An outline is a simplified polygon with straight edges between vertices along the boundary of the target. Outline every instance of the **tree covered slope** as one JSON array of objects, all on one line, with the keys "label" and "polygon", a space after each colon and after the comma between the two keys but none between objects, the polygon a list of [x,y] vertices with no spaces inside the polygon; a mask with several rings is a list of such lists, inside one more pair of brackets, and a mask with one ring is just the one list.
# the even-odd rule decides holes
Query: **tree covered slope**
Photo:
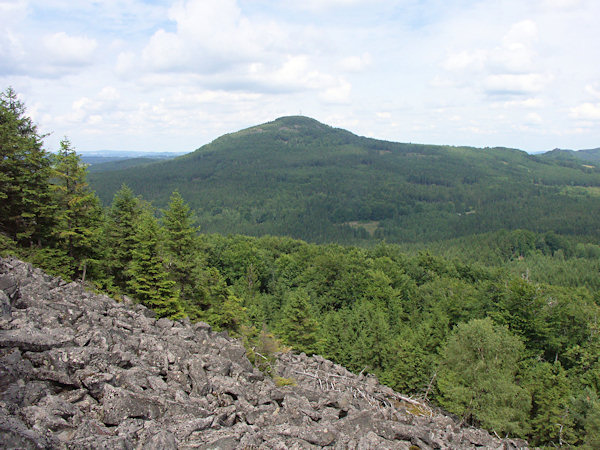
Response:
[{"label": "tree covered slope", "polygon": [[540,155],[544,158],[565,161],[574,161],[581,164],[600,163],[600,148],[594,148],[596,149],[580,150],[576,151],[572,150],[555,149]]},{"label": "tree covered slope", "polygon": [[332,241],[354,243],[374,238],[390,241],[427,241],[503,229],[523,228],[541,232],[550,230],[563,234],[589,235],[598,233],[600,212],[600,170],[590,166],[567,164],[512,149],[439,146],[389,142],[357,136],[348,131],[330,127],[310,118],[294,116],[288,117],[223,136],[187,155],[171,160],[123,170],[92,174],[89,181],[102,200],[108,202],[123,183],[159,206],[165,205],[171,192],[177,189],[198,213],[202,229],[209,232],[287,235],[316,242]]}]

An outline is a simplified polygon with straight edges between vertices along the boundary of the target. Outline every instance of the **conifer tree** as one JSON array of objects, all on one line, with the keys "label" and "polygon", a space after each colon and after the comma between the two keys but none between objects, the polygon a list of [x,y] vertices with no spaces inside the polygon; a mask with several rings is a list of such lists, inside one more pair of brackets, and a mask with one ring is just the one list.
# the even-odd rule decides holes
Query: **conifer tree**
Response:
[{"label": "conifer tree", "polygon": [[54,158],[54,182],[51,186],[57,206],[57,225],[54,234],[58,240],[58,244],[74,262],[74,269],[79,271],[84,278],[88,259],[97,261],[99,257],[100,237],[100,227],[102,212],[99,201],[94,192],[90,190],[86,180],[87,174],[86,168],[81,162],[80,156],[74,151],[69,140],[65,138],[60,142],[61,147],[58,153]]},{"label": "conifer tree", "polygon": [[170,280],[164,268],[162,259],[159,253],[159,229],[157,221],[149,211],[145,211],[137,224],[131,263],[127,271],[130,277],[128,284],[129,290],[138,301],[155,311],[158,317],[183,318],[183,309],[180,303],[174,281]]},{"label": "conifer tree", "polygon": [[118,289],[123,291],[127,289],[129,277],[127,271],[132,259],[133,250],[136,244],[135,238],[137,222],[142,211],[140,200],[134,196],[133,192],[125,183],[115,195],[105,223],[105,238],[107,246],[110,250],[106,256],[106,263],[108,275],[110,279],[107,283],[108,287],[112,284]]},{"label": "conifer tree", "polygon": [[50,234],[54,221],[54,206],[51,200],[49,191],[50,165],[49,155],[42,147],[42,136],[38,133],[36,125],[25,114],[25,106],[18,98],[16,93],[11,87],[0,95],[0,232],[5,234],[22,245],[42,245]]},{"label": "conifer tree", "polygon": [[534,363],[529,369],[526,375],[526,385],[532,395],[532,409],[533,413],[531,421],[533,438],[531,443],[537,445],[550,442],[560,443],[562,445],[574,443],[573,419],[569,409],[572,396],[566,371],[562,367],[560,362],[551,363],[542,361]]},{"label": "conifer tree", "polygon": [[317,348],[317,340],[318,324],[311,314],[308,299],[308,294],[302,289],[297,289],[289,292],[284,300],[284,305],[282,311],[282,318],[280,324],[280,335],[285,343],[292,346],[295,350],[309,354],[316,352]]},{"label": "conifer tree", "polygon": [[194,275],[198,273],[195,269],[200,262],[196,236],[197,230],[194,226],[192,214],[189,207],[176,190],[172,195],[167,209],[163,211],[163,221],[164,239],[163,244],[167,266],[172,278],[177,284],[183,298],[190,299],[194,297],[194,290],[198,281]]}]

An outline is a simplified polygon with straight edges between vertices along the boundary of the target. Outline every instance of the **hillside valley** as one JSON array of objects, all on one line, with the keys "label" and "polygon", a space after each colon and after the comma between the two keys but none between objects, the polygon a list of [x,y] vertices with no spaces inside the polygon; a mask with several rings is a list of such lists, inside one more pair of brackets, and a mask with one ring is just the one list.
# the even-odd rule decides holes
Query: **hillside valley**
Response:
[{"label": "hillside valley", "polygon": [[[55,154],[46,151],[39,133],[12,89],[0,94],[0,258],[0,344],[1,430],[17,446],[59,447],[68,441],[80,446],[169,448],[175,446],[240,445],[308,448],[329,445],[374,448],[414,445],[421,447],[497,446],[489,435],[520,437],[534,446],[600,448],[600,248],[598,234],[598,174],[592,162],[550,161],[515,150],[424,146],[371,140],[300,117],[285,118],[225,136],[183,158],[92,175],[116,183],[123,173],[152,191],[149,197],[122,184],[104,207],[88,183],[89,169],[66,137]],[[252,236],[227,232],[250,226],[249,231],[306,236],[323,244],[282,236]],[[195,211],[184,197],[189,189],[211,193]],[[452,412],[456,418],[430,422],[429,409]],[[466,435],[457,422],[490,431]],[[158,202],[164,186],[174,188],[163,205]],[[375,415],[355,416],[353,408],[379,411]],[[455,220],[467,228],[451,228]]]},{"label": "hillside valley", "polygon": [[537,232],[551,231],[562,234],[599,236],[600,198],[600,170],[592,164],[570,158],[566,161],[543,155],[534,156],[515,149],[437,146],[389,142],[357,136],[348,131],[331,127],[306,117],[295,116],[283,118],[223,136],[191,153],[171,160],[119,170],[90,174],[90,184],[106,204],[123,183],[159,207],[165,206],[172,191],[177,190],[196,212],[202,229],[207,232],[284,235],[316,242],[358,243],[384,239],[389,242],[424,242],[505,229],[527,229]]}]

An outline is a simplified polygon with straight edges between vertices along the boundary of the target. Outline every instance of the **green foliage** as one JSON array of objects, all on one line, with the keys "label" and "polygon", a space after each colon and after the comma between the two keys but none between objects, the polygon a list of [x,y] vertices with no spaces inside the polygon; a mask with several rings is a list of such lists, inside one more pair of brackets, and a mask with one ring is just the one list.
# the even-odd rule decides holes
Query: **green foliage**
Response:
[{"label": "green foliage", "polygon": [[134,195],[130,188],[124,185],[115,195],[104,225],[104,230],[106,245],[109,250],[106,256],[106,264],[111,284],[122,291],[126,291],[130,279],[128,271],[136,244],[137,222],[142,212],[142,207],[140,201]]},{"label": "green foliage", "polygon": [[189,207],[184,201],[178,192],[173,192],[168,208],[163,213],[162,221],[163,225],[163,238],[162,243],[166,265],[171,278],[176,283],[180,296],[185,302],[198,301],[201,274],[196,268],[202,264],[198,250],[197,228],[194,227],[192,215]]},{"label": "green foliage", "polygon": [[595,449],[599,447],[600,443],[600,401],[596,390],[586,387],[576,396],[572,400],[571,407],[573,414],[575,425],[578,432],[578,440],[574,443],[585,449]]},{"label": "green foliage", "polygon": [[279,324],[279,333],[285,343],[293,347],[299,351],[304,352],[310,355],[316,352],[317,348],[317,341],[318,325],[310,308],[307,292],[301,289],[297,289],[288,293],[284,298],[283,307]]},{"label": "green foliage", "polygon": [[398,336],[391,345],[389,358],[390,363],[381,374],[379,378],[381,382],[392,387],[399,392],[404,392],[417,391],[421,394],[427,391],[428,384],[436,372],[432,369],[435,367],[434,356],[420,345],[418,332],[416,332],[408,328],[403,330],[402,335]]},{"label": "green foliage", "polygon": [[92,182],[101,198],[107,202],[123,182],[161,207],[166,205],[171,192],[176,188],[197,212],[202,229],[208,232],[237,233],[252,235],[285,235],[321,243],[331,242],[363,244],[384,239],[389,242],[427,242],[504,229],[521,231],[498,249],[504,257],[522,257],[532,250],[531,232],[600,236],[597,212],[600,198],[592,193],[600,187],[600,170],[579,165],[569,165],[506,148],[473,148],[396,143],[360,137],[344,130],[332,128],[306,117],[284,117],[271,122],[224,136],[190,154],[175,159],[127,169],[94,174]]},{"label": "green foliage", "polygon": [[50,247],[40,247],[35,246],[22,248],[15,252],[19,257],[37,267],[43,268],[43,270],[52,275],[60,277],[66,280],[73,280],[75,273],[74,268],[76,263],[64,250]]},{"label": "green foliage", "polygon": [[275,376],[273,379],[275,383],[278,387],[291,386],[296,386],[297,384],[296,380],[292,378],[286,378],[278,376]]},{"label": "green foliage", "polygon": [[51,175],[49,154],[42,148],[42,137],[30,118],[25,115],[25,107],[13,89],[9,88],[0,94],[0,231],[22,245],[39,245],[45,243],[52,231],[55,207],[51,199],[49,180]]},{"label": "green foliage", "polygon": [[57,244],[73,261],[72,271],[80,275],[85,269],[89,261],[98,263],[101,257],[99,251],[101,240],[101,229],[102,211],[99,201],[94,192],[90,190],[86,181],[87,174],[86,169],[82,164],[80,158],[72,148],[69,140],[65,138],[61,143],[61,148],[58,153],[53,159],[53,176],[54,180],[51,185],[53,196],[57,206],[55,231],[54,233]]},{"label": "green foliage", "polygon": [[447,344],[443,347],[438,371],[437,385],[440,393],[439,402],[448,410],[457,414],[470,423],[478,423],[487,428],[502,432],[521,434],[527,431],[527,418],[530,408],[530,394],[516,383],[517,363],[523,358],[524,344],[506,328],[494,325],[490,318],[473,320],[458,325],[449,337]]},{"label": "green foliage", "polygon": [[246,311],[242,304],[242,300],[231,293],[229,291],[226,296],[220,298],[219,301],[213,303],[207,311],[206,320],[218,330],[224,330],[229,331],[232,335],[237,336],[239,335],[240,328],[245,322]]},{"label": "green foliage", "polygon": [[247,353],[248,359],[260,370],[268,375],[272,375],[276,361],[276,354],[284,351],[288,351],[290,348],[283,348],[280,340],[267,330],[264,324],[259,332],[259,328],[252,326],[243,325],[241,328],[241,334]]},{"label": "green foliage", "polygon": [[172,196],[167,210],[163,210],[163,221],[166,240],[164,245],[167,252],[173,255],[174,263],[195,251],[195,241],[197,230],[193,225],[193,221],[189,206],[184,201],[179,193],[175,191]]},{"label": "green foliage", "polygon": [[539,445],[551,443],[558,445],[573,444],[575,439],[573,418],[569,411],[570,406],[571,392],[568,377],[566,372],[559,363],[538,362],[528,364],[528,369],[525,376],[525,383],[532,396],[531,425],[534,438],[532,444]]},{"label": "green foliage", "polygon": [[157,221],[149,212],[145,211],[138,223],[134,237],[135,243],[132,252],[132,258],[127,272],[130,277],[127,290],[132,293],[136,300],[155,311],[158,317],[168,317],[173,319],[182,318],[184,313],[173,281],[168,279],[168,275],[163,268],[163,261],[159,253],[159,230]]},{"label": "green foliage", "polygon": [[[90,281],[114,294],[128,294],[156,311],[158,317],[201,319],[244,340],[250,360],[263,371],[272,373],[277,352],[289,350],[282,341],[299,351],[319,353],[357,372],[366,370],[396,389],[431,400],[477,425],[525,437],[535,445],[565,445],[598,448],[600,440],[600,293],[600,247],[597,211],[600,188],[599,171],[568,160],[553,163],[509,149],[478,149],[397,144],[361,138],[305,118],[287,118],[224,137],[186,157],[124,174],[133,187],[166,207],[159,222],[152,208],[124,184],[103,215],[86,183],[86,170],[66,139],[55,158],[44,152],[38,132],[11,88],[0,96],[0,255],[17,255],[67,279],[87,275]],[[368,248],[345,247],[338,244],[317,245],[283,237],[198,234],[195,216],[183,197],[197,207],[203,230],[242,231],[253,234],[284,233],[318,241],[371,243],[376,239],[423,241],[453,236],[454,240],[396,245],[381,242]],[[163,190],[178,185],[181,193]]]}]

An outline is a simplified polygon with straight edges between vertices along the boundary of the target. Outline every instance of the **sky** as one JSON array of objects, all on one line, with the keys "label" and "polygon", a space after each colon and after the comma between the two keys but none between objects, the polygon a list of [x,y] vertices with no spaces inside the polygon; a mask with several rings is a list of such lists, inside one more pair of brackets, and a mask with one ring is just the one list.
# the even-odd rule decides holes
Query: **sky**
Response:
[{"label": "sky", "polygon": [[50,133],[44,143],[53,152],[66,135],[79,152],[105,150],[190,152],[222,135],[289,115],[304,115],[360,135],[400,142],[488,147],[505,146],[535,152],[556,148],[581,149],[600,148],[600,0],[76,0],[0,0],[0,90],[13,86],[42,133]]}]

